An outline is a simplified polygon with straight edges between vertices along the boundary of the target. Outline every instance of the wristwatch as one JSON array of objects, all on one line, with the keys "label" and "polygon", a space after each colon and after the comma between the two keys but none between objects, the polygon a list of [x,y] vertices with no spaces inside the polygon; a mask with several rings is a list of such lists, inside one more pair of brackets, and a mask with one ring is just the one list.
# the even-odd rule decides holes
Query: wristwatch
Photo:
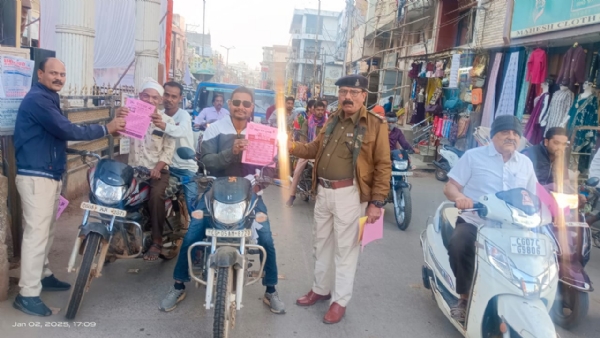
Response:
[{"label": "wristwatch", "polygon": [[383,208],[385,204],[385,202],[383,201],[372,201],[369,203],[379,208]]}]

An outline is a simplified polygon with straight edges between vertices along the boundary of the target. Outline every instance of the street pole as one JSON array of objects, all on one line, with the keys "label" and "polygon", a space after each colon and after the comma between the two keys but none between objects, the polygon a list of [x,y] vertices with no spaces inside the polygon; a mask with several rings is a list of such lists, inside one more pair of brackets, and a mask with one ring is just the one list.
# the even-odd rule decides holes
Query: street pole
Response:
[{"label": "street pole", "polygon": [[203,15],[202,32],[202,59],[204,59],[204,53],[205,33],[205,8],[206,0],[203,0]]},{"label": "street pole", "polygon": [[315,51],[313,69],[313,96],[316,92],[316,77],[317,71],[316,64],[318,52],[320,51],[319,46],[319,38],[318,40],[319,32],[321,27],[320,23],[321,19],[320,14],[321,4],[321,0],[319,0],[318,3],[318,12],[317,23],[317,27],[315,35]]},{"label": "street pole", "polygon": [[347,2],[346,11],[347,20],[346,31],[345,39],[346,45],[343,62],[343,67],[342,76],[345,76],[347,71],[346,66],[347,60],[348,48],[351,44],[349,37],[350,37],[351,27],[351,21],[352,23],[351,16],[352,0],[348,0]]}]

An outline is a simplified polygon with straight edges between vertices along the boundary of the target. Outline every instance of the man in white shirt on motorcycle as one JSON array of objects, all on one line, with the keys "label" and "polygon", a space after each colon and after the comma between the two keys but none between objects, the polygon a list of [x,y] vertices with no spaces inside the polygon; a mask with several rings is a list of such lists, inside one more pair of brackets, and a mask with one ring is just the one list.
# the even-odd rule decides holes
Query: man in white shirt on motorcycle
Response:
[{"label": "man in white shirt on motorcycle", "polygon": [[[183,90],[183,86],[176,82],[168,82],[164,84],[163,105],[165,109],[164,113],[169,116],[174,120],[175,124],[165,123],[158,115],[153,118],[154,125],[176,140],[176,149],[183,147],[194,149],[194,139],[190,115],[186,110],[179,108],[182,98]],[[188,212],[191,213],[194,204],[198,194],[198,184],[193,180],[198,170],[198,165],[194,159],[187,160],[181,159],[175,151],[170,169],[171,175],[178,178],[182,184]]]},{"label": "man in white shirt on motorcycle", "polygon": [[[455,202],[457,209],[472,209],[474,204],[481,196],[518,188],[523,188],[535,195],[537,180],[531,159],[516,150],[522,136],[522,126],[519,120],[514,116],[504,115],[496,118],[492,125],[490,135],[492,139],[492,143],[486,146],[468,150],[448,174],[449,180],[444,189],[444,193],[449,200]],[[460,296],[460,300],[451,312],[453,318],[463,323],[466,315],[466,308],[473,278],[475,257],[475,244],[477,233],[477,225],[483,223],[475,212],[464,212],[458,219],[448,247],[450,264],[456,278],[456,291]]]}]

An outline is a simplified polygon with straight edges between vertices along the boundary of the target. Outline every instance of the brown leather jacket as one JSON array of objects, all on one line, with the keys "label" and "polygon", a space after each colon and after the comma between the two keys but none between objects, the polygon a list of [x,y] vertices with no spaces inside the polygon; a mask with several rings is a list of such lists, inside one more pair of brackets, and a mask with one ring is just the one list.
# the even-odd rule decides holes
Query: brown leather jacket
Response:
[{"label": "brown leather jacket", "polygon": [[[355,138],[353,162],[356,168],[355,173],[359,186],[361,203],[377,200],[384,201],[387,197],[389,192],[391,173],[391,165],[388,135],[388,128],[385,122],[376,114],[368,111],[364,106],[359,112],[360,116],[354,131]],[[330,115],[327,122],[313,142],[306,144],[296,143],[291,155],[302,158],[316,160],[313,170],[313,178],[317,176],[316,168],[318,168],[320,158],[327,141],[337,122],[342,111],[338,110]],[[317,180],[313,179],[312,190],[316,192]]]}]

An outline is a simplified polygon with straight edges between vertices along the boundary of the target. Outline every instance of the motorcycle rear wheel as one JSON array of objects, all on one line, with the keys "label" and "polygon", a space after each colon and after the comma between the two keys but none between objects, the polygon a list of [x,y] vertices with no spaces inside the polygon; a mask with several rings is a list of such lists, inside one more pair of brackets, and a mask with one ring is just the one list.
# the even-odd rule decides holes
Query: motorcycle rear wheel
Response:
[{"label": "motorcycle rear wheel", "polygon": [[587,315],[589,308],[589,294],[578,290],[560,283],[559,286],[559,293],[556,298],[551,310],[551,316],[554,323],[563,328],[569,330],[578,326]]},{"label": "motorcycle rear wheel", "polygon": [[217,271],[217,279],[215,303],[215,308],[213,328],[213,338],[227,338],[229,335],[229,330],[233,323],[231,304],[229,301],[233,286],[233,275],[232,267],[219,267]]},{"label": "motorcycle rear wheel", "polygon": [[88,234],[82,260],[78,271],[77,278],[72,290],[67,309],[66,316],[67,319],[74,319],[76,316],[81,304],[86,288],[91,281],[92,266],[98,254],[99,245],[102,239],[102,235],[92,232]]},{"label": "motorcycle rear wheel", "polygon": [[394,212],[398,228],[403,231],[407,229],[410,223],[412,216],[412,203],[410,193],[410,189],[407,187],[403,188],[398,188],[393,192],[396,196],[396,203],[399,205],[394,205]]}]

